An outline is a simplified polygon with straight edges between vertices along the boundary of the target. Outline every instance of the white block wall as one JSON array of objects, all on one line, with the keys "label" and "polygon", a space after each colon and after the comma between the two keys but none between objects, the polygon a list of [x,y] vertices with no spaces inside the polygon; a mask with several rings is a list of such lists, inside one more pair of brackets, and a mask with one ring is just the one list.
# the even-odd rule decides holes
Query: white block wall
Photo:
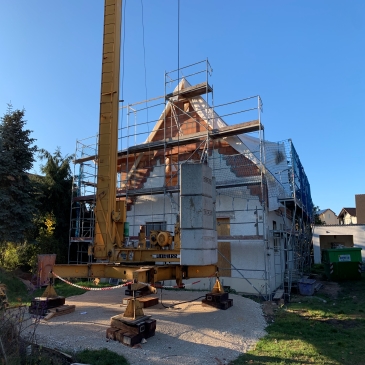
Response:
[{"label": "white block wall", "polygon": [[[284,267],[283,242],[279,253],[274,252],[274,240],[268,233],[273,227],[273,221],[277,221],[277,229],[280,229],[284,219],[274,212],[270,212],[263,216],[263,211],[257,196],[249,196],[249,189],[242,187],[247,193],[247,198],[240,198],[224,195],[224,189],[217,190],[216,205],[216,217],[230,217],[230,232],[232,236],[249,236],[259,234],[268,237],[267,243],[262,240],[244,240],[231,242],[231,256],[232,264],[241,271],[231,270],[232,278],[222,277],[223,285],[227,285],[239,292],[251,294],[257,294],[257,290],[264,294],[271,293],[280,285]],[[166,221],[168,230],[173,232],[177,214],[179,214],[178,203],[178,194],[172,194],[172,197],[161,195],[148,195],[137,198],[136,202],[132,207],[131,211],[127,212],[127,220],[130,224],[130,236],[138,236],[139,226],[149,222],[157,222]],[[144,187],[159,187],[163,185],[164,167],[159,164],[153,169]],[[215,279],[203,279],[198,283],[194,285],[194,289],[211,289]],[[224,170],[227,180],[237,180],[236,176],[230,171],[230,167],[226,166]],[[252,283],[250,285],[240,274],[240,273]],[[185,281],[187,283],[197,281],[195,279]],[[258,218],[258,233],[255,224]],[[290,227],[291,223],[287,220],[287,226]],[[226,162],[222,159],[222,167]],[[172,281],[167,285],[175,285]],[[165,218],[162,214],[165,208]],[[255,214],[256,208],[258,215]],[[264,219],[266,223],[264,228]]]}]

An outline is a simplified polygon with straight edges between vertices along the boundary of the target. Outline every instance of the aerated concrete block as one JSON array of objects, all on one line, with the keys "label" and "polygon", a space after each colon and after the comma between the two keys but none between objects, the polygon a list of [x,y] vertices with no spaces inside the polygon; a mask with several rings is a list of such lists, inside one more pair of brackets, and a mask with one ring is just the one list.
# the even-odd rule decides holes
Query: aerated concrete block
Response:
[{"label": "aerated concrete block", "polygon": [[180,196],[180,206],[181,228],[187,228],[191,229],[195,228],[204,229],[213,229],[213,203],[211,197],[201,196]]},{"label": "aerated concrete block", "polygon": [[217,233],[215,230],[201,229],[194,229],[190,230],[186,229],[181,229],[181,248],[186,249],[217,249],[218,246],[217,241]]},{"label": "aerated concrete block", "polygon": [[206,250],[188,249],[181,249],[181,253],[180,262],[181,265],[212,265],[217,264],[218,260],[218,256],[217,249]]},{"label": "aerated concrete block", "polygon": [[185,163],[181,165],[180,176],[180,195],[197,195],[212,196],[212,170],[208,165],[204,164],[199,164]]},{"label": "aerated concrete block", "polygon": [[211,194],[213,202],[214,204],[216,201],[216,178],[214,177],[212,177],[212,194]]}]

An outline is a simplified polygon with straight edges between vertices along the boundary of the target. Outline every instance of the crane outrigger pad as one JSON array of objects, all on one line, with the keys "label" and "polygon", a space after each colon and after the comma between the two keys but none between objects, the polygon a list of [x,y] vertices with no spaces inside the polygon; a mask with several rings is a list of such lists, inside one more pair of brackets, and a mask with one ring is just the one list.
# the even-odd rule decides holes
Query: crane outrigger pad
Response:
[{"label": "crane outrigger pad", "polygon": [[29,313],[32,314],[44,317],[48,312],[49,309],[54,308],[65,305],[65,297],[64,297],[59,296],[54,298],[44,297],[35,297],[32,301],[31,299],[31,304],[29,307]]},{"label": "crane outrigger pad", "polygon": [[122,315],[123,314],[111,317],[111,326],[106,331],[106,338],[113,340],[118,341],[128,346],[133,346],[139,343],[144,339],[151,337],[155,335],[156,325],[156,320],[151,319],[149,315],[145,316],[135,319],[126,318]]},{"label": "crane outrigger pad", "polygon": [[225,310],[233,306],[233,299],[229,299],[229,293],[225,292],[222,286],[218,276],[217,276],[215,285],[214,286],[211,293],[206,294],[206,298],[202,300],[202,303],[220,309]]}]

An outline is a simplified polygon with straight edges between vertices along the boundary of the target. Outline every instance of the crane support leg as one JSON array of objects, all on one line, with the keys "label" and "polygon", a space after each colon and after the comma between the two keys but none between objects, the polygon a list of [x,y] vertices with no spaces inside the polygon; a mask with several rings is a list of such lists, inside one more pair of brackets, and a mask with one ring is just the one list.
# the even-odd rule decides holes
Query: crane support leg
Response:
[{"label": "crane support leg", "polygon": [[143,266],[119,265],[103,263],[93,263],[95,264],[66,265],[60,264],[54,265],[53,270],[54,273],[61,277],[78,278],[115,278],[125,280],[135,280],[139,282],[147,283],[153,285],[158,281],[171,280],[177,280],[178,284],[187,279],[194,278],[200,278],[213,277],[216,275],[217,269],[216,265],[194,266],[173,265],[155,266]]}]

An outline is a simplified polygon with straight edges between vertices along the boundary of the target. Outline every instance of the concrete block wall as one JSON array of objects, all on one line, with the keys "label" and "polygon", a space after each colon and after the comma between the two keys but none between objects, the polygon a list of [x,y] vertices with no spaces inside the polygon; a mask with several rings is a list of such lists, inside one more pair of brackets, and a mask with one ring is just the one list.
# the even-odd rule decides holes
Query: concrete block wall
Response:
[{"label": "concrete block wall", "polygon": [[[264,279],[246,278],[250,281],[247,281],[241,277],[242,278],[232,278],[222,277],[220,279],[222,286],[229,286],[235,290],[239,293],[243,293],[249,295],[258,295],[258,292],[253,288],[256,288],[261,294],[265,294],[267,290],[267,281]],[[193,279],[183,280],[186,287],[190,289],[211,291],[215,283],[215,278],[202,278],[197,283],[197,279]],[[175,281],[170,280],[163,283],[166,285],[176,285]]]},{"label": "concrete block wall", "polygon": [[213,229],[213,204],[212,197],[192,195],[190,196],[181,196],[181,207],[180,211],[181,223],[181,229]]},{"label": "concrete block wall", "polygon": [[181,250],[180,265],[203,265],[216,264],[218,259],[216,231],[214,229],[213,214],[214,204],[212,196],[212,184],[215,184],[212,180],[212,169],[206,164],[186,163],[181,165],[180,170],[180,215],[181,237]]},{"label": "concrete block wall", "polygon": [[[130,225],[130,236],[138,236],[140,225],[144,225],[148,222],[161,222],[166,221],[166,230],[173,232],[176,221],[176,217],[179,213],[176,202],[178,201],[178,194],[173,194],[171,200],[170,196],[166,196],[162,195],[147,195],[138,197],[134,204],[132,205],[131,210],[127,212],[127,220]],[[165,210],[165,216],[162,214]]]},{"label": "concrete block wall", "polygon": [[[262,208],[258,200],[253,197],[250,199],[234,198],[228,195],[224,195],[224,191],[218,193],[216,204],[216,213],[218,217],[222,216],[221,212],[231,212],[230,226],[231,236],[242,235],[257,235],[255,234],[263,235],[263,224],[262,226],[263,215]],[[259,223],[256,230],[256,216]],[[257,207],[258,215],[254,214]]]},{"label": "concrete block wall", "polygon": [[183,196],[201,196],[212,197],[212,169],[208,165],[200,163],[185,163],[181,165],[180,188],[180,194]]},{"label": "concrete block wall", "polygon": [[156,165],[150,173],[149,177],[148,177],[146,182],[144,184],[143,188],[152,188],[164,186],[165,181],[164,174],[165,166],[160,164],[160,161],[158,160]]},{"label": "concrete block wall", "polygon": [[208,157],[208,162],[210,167],[211,167],[216,178],[216,182],[218,185],[220,181],[226,180],[227,181],[236,180],[240,179],[231,171],[231,166],[227,165],[227,161],[225,159],[223,154],[221,154],[216,150],[212,151],[212,155]]},{"label": "concrete block wall", "polygon": [[[232,263],[241,270],[241,273],[261,290],[273,290],[279,285],[275,271],[275,258],[273,253],[273,240],[269,238],[269,257],[264,249],[263,240],[243,241],[231,242]],[[257,216],[255,212],[257,207],[259,222],[258,229],[259,235],[263,235],[265,229],[272,229],[272,220],[276,221],[279,228],[282,218],[271,211],[266,217],[267,225],[264,229],[262,222],[263,214],[261,206],[257,196],[250,195],[250,190],[244,187],[239,188],[246,191],[245,198],[235,198],[222,194],[225,190],[219,189],[215,204],[217,217],[222,217],[229,212],[231,226],[231,235],[257,235],[257,230],[255,226]],[[138,198],[132,208],[127,214],[127,218],[131,226],[129,235],[138,236],[139,226],[148,222],[154,222],[166,221],[168,231],[173,231],[176,220],[176,216],[180,213],[178,209],[178,194],[172,194],[172,197],[161,195],[147,195]],[[187,216],[192,228],[202,228],[190,233],[182,231],[182,240],[188,244],[182,247],[182,256],[185,257],[189,250],[189,265],[202,265],[217,262],[217,254],[214,244],[216,237],[211,231],[211,225],[207,226],[202,215],[200,221],[195,217],[196,211],[187,210]],[[237,271],[232,270],[232,278],[223,278],[225,285],[229,285],[237,291],[255,294],[255,290],[247,283]],[[157,187],[163,185],[164,166],[157,163],[147,180],[144,187]],[[196,186],[190,184],[189,192],[197,193],[206,198],[207,192],[214,196],[215,190],[208,187],[206,180]],[[224,173],[228,180],[237,178],[226,164]],[[193,246],[197,241],[201,243],[201,248],[205,249],[204,255],[198,255]],[[204,279],[199,289],[207,288],[210,284],[209,279]],[[189,183],[196,181],[196,174],[188,179]],[[193,198],[194,206],[198,207],[197,198]],[[212,204],[208,206],[214,211],[214,203],[212,197]],[[200,204],[203,209],[205,199],[201,199]],[[162,214],[165,209],[165,219]],[[226,163],[223,159],[222,166]]]}]

